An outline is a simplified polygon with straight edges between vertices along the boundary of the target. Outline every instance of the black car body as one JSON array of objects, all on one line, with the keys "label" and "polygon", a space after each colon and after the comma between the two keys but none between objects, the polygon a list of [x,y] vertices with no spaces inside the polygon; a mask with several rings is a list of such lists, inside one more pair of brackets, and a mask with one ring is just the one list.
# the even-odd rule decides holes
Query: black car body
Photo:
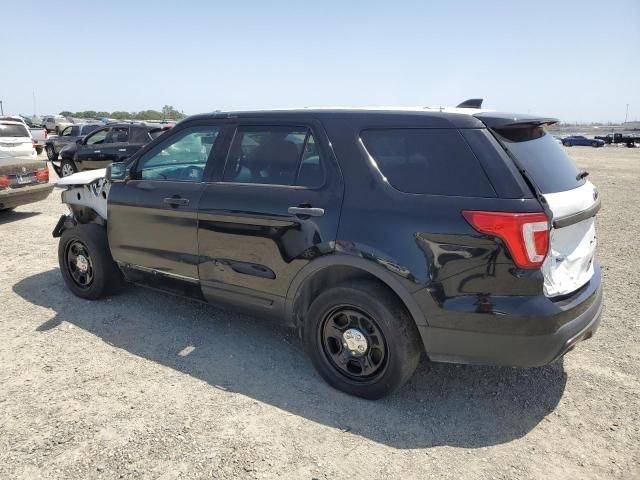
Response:
[{"label": "black car body", "polygon": [[53,184],[49,183],[49,173],[47,164],[32,157],[5,157],[0,154],[0,211],[7,210],[11,210],[15,207],[43,200],[49,195],[53,188]]},{"label": "black car body", "polygon": [[64,147],[60,152],[60,161],[58,165],[54,160],[53,166],[59,176],[66,176],[80,171],[104,168],[111,163],[123,161],[139,150],[143,146],[169,128],[168,126],[151,125],[143,123],[115,123],[96,129],[89,134]]},{"label": "black car body", "polygon": [[[123,164],[112,165],[105,180],[83,180],[74,186],[71,176],[62,200],[70,205],[71,215],[62,217],[53,235],[62,236],[59,256],[65,281],[75,294],[96,299],[123,275],[129,281],[271,317],[301,330],[315,366],[328,383],[353,394],[375,399],[403,383],[412,372],[422,351],[433,361],[534,366],[550,363],[596,331],[603,303],[600,270],[594,258],[595,241],[594,218],[601,204],[596,191],[543,127],[556,121],[548,118],[455,109],[451,113],[438,111],[312,110],[202,114],[180,122],[173,131],[143,148]],[[82,242],[82,229],[108,246],[108,254],[96,260],[110,267],[100,283],[78,273],[69,245],[80,242],[83,259],[97,248]],[[108,201],[94,207],[108,191]]]},{"label": "black car body", "polygon": [[104,125],[102,124],[91,124],[76,124],[65,127],[58,136],[48,137],[45,143],[45,149],[48,159],[52,161],[58,159],[58,156],[61,150],[68,145],[73,143]]}]

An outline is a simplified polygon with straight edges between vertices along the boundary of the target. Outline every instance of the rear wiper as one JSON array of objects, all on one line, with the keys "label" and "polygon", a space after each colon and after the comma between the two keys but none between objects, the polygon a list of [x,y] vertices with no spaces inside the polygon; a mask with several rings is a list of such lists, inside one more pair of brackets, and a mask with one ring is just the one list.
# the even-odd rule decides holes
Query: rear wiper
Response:
[{"label": "rear wiper", "polygon": [[583,179],[587,177],[589,174],[589,172],[585,170],[581,170],[576,176],[576,180],[578,181]]}]

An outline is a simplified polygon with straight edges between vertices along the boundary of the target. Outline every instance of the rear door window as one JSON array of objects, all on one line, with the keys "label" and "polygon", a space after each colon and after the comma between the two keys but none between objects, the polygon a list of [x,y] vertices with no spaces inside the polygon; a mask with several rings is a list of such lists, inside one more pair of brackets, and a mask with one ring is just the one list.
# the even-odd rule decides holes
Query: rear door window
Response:
[{"label": "rear door window", "polygon": [[541,126],[534,127],[508,128],[493,130],[501,144],[513,155],[518,163],[527,173],[542,193],[551,193],[571,190],[584,184],[585,180],[579,176],[580,171],[563,149],[549,133]]},{"label": "rear door window", "polygon": [[223,180],[229,182],[294,186],[317,187],[324,183],[325,175],[320,153],[310,129],[300,126],[240,126],[237,131],[227,159]]},{"label": "rear door window", "polygon": [[360,137],[365,148],[389,183],[398,190],[407,193],[475,197],[495,197],[496,194],[481,165],[458,130],[454,129],[369,129],[361,132]]},{"label": "rear door window", "polygon": [[129,141],[129,127],[112,127],[111,131],[107,137],[105,143],[125,143]]}]

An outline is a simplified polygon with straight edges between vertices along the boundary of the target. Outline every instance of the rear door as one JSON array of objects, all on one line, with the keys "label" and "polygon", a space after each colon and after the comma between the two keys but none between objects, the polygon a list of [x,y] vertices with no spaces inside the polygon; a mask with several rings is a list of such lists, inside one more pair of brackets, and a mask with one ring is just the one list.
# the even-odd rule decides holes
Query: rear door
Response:
[{"label": "rear door", "polygon": [[279,314],[288,288],[296,273],[312,259],[331,250],[336,236],[343,193],[343,183],[321,126],[311,121],[298,124],[238,124],[225,164],[205,187],[200,203],[198,238],[200,262],[199,272],[204,296],[211,301],[242,302],[261,311]]},{"label": "rear door", "polygon": [[127,148],[129,144],[131,126],[113,126],[108,134],[102,149],[102,157],[103,167],[110,163],[120,161],[128,157],[127,152]]},{"label": "rear door", "polygon": [[112,184],[108,200],[108,235],[111,251],[115,260],[139,270],[161,273],[169,277],[190,282],[198,282],[197,214],[201,194],[204,188],[203,178],[209,159],[214,157],[222,130],[221,126],[205,122],[186,126],[175,130],[172,134],[134,160],[131,166],[131,180]]}]

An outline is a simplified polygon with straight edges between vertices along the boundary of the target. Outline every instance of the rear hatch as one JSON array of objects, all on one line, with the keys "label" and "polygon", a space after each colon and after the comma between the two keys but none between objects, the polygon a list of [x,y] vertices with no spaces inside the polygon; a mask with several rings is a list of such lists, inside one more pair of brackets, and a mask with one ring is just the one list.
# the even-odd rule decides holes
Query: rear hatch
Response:
[{"label": "rear hatch", "polygon": [[589,282],[594,273],[594,258],[596,245],[595,216],[601,206],[597,189],[586,178],[587,173],[579,170],[563,149],[546,130],[544,126],[555,123],[555,119],[487,114],[477,114],[479,118],[489,127],[535,191],[551,219],[550,247],[541,269],[544,276],[544,294],[549,297],[563,296],[573,293]]},{"label": "rear hatch", "polygon": [[33,149],[33,140],[25,125],[14,122],[0,122],[0,152],[4,152],[14,156],[21,155],[28,155],[32,153]]}]

